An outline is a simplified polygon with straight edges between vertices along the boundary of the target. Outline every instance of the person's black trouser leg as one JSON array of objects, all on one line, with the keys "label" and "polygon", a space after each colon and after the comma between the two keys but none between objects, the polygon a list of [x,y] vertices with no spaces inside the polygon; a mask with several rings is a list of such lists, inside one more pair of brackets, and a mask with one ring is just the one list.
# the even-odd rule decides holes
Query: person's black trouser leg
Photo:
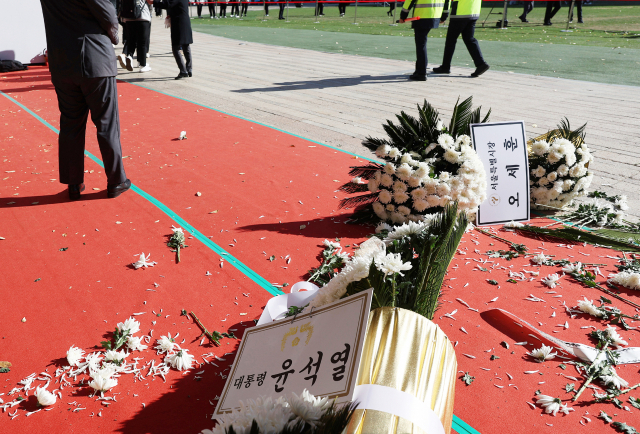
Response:
[{"label": "person's black trouser leg", "polygon": [[246,15],[248,8],[248,4],[246,3],[242,3],[241,14],[242,15]]},{"label": "person's black trouser leg", "polygon": [[197,12],[198,18],[201,18],[202,9],[203,7],[202,3],[198,3],[197,6]]},{"label": "person's black trouser leg", "polygon": [[215,7],[215,3],[211,3],[208,5],[210,16],[214,17],[216,16]]},{"label": "person's black trouser leg", "polygon": [[[188,72],[192,72],[192,57],[189,43],[184,45],[172,45],[172,49],[174,57],[179,68],[181,74],[187,74]],[[181,48],[184,56],[184,61],[179,53]],[[186,59],[186,64],[184,63]]]},{"label": "person's black trouser leg", "polygon": [[450,68],[458,37],[459,37],[464,27],[461,22],[465,19],[451,19],[447,31],[445,43],[443,59],[441,68],[449,70]]},{"label": "person's black trouser leg", "polygon": [[475,30],[476,19],[468,20],[469,19],[464,19],[466,22],[464,27],[461,32],[463,41],[466,45],[467,49],[473,60],[476,68],[485,65],[486,63],[482,55],[479,44],[477,40],[474,36]]},{"label": "person's black trouser leg", "polygon": [[64,184],[81,184],[84,180],[84,159],[86,123],[89,112],[97,130],[97,138],[104,166],[108,184],[119,184],[127,180],[123,165],[121,146],[116,77],[83,78],[51,78],[58,98],[58,103],[61,114],[60,119],[59,148],[59,166],[60,182]]},{"label": "person's black trouser leg", "polygon": [[135,41],[135,46],[137,50],[137,59],[142,67],[146,66],[148,47],[149,47],[150,31],[150,27],[151,23],[147,21],[132,21],[128,23],[130,23],[135,30],[134,33],[136,38]]},{"label": "person's black trouser leg", "polygon": [[133,21],[127,21],[123,23],[126,35],[126,39],[124,43],[123,53],[127,56],[133,56],[136,50],[138,41],[138,29]]},{"label": "person's black trouser leg", "polygon": [[526,20],[527,15],[533,10],[533,1],[524,1],[523,4],[523,13],[520,17],[521,19]]},{"label": "person's black trouser leg", "polygon": [[[580,0],[576,0],[574,7],[577,9],[577,13],[578,21],[581,22],[583,21],[582,16],[582,1]],[[569,19],[571,22],[573,19],[573,14],[570,15]]]},{"label": "person's black trouser leg", "polygon": [[269,6],[268,2],[265,2],[264,5],[264,10],[266,15],[270,14],[269,13],[269,9],[268,11]]},{"label": "person's black trouser leg", "polygon": [[426,72],[428,59],[427,58],[427,37],[430,29],[424,29],[414,28],[414,33],[416,49],[416,56],[415,73],[416,75],[425,76]]},{"label": "person's black trouser leg", "polygon": [[279,19],[285,19],[284,17],[285,5],[286,7],[285,3],[280,3],[279,6]]},{"label": "person's black trouser leg", "polygon": [[561,6],[560,1],[547,1],[547,2],[544,21],[546,23],[550,23],[550,21],[561,8]]},{"label": "person's black trouser leg", "polygon": [[344,3],[340,3],[339,6],[339,13],[341,14],[345,14],[346,12],[346,4]]}]

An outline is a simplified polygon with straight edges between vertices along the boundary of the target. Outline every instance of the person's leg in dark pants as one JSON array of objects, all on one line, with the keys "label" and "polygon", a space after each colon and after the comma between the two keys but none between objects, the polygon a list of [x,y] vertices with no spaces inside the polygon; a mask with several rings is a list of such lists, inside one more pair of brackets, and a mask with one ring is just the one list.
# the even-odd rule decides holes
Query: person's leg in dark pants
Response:
[{"label": "person's leg in dark pants", "polygon": [[340,16],[344,16],[346,12],[346,3],[339,3],[339,10]]},{"label": "person's leg in dark pants", "polygon": [[107,178],[108,185],[121,184],[127,180],[123,165],[120,135],[117,86],[115,77],[102,77],[98,78],[82,78],[81,85],[83,93],[91,114],[91,118],[97,130],[97,138]]},{"label": "person's leg in dark pants", "polygon": [[551,25],[551,20],[555,15],[561,8],[561,4],[560,1],[547,1],[544,22],[545,25]]},{"label": "person's leg in dark pants", "polygon": [[[583,23],[582,10],[582,1],[580,0],[576,0],[574,7],[578,10],[577,11],[578,23]],[[573,12],[569,18],[570,21],[573,21]]]},{"label": "person's leg in dark pants", "polygon": [[[177,45],[172,45],[172,51],[178,67],[180,71],[180,75],[184,76],[188,76],[188,73],[187,68],[183,59],[180,53],[181,47],[183,50],[185,46]],[[185,52],[185,56],[186,58],[186,54]]]},{"label": "person's leg in dark pants", "polygon": [[474,37],[476,20],[463,20],[467,21],[464,27],[461,32],[462,38],[466,46],[468,51],[472,58],[477,69],[478,68],[487,64],[484,59],[481,52],[479,44],[476,38]]},{"label": "person's leg in dark pants", "polygon": [[135,24],[137,37],[137,42],[136,46],[137,50],[137,59],[141,67],[145,67],[147,62],[147,55],[149,43],[150,35],[150,27],[151,23],[147,21],[136,21],[131,24]]},{"label": "person's leg in dark pants", "polygon": [[192,74],[192,55],[191,51],[190,44],[184,44],[186,45],[182,45],[182,51],[185,58],[186,63],[185,68],[190,77]]},{"label": "person's leg in dark pants", "polygon": [[197,12],[198,18],[201,18],[201,16],[203,5],[201,2],[198,2],[197,5]]},{"label": "person's leg in dark pants", "polygon": [[430,29],[414,28],[414,34],[416,49],[416,56],[415,71],[413,75],[417,78],[426,77],[427,61],[427,39]]},{"label": "person's leg in dark pants", "polygon": [[444,72],[448,72],[450,68],[458,37],[459,37],[464,27],[463,23],[460,22],[464,20],[454,19],[450,19],[449,27],[448,27],[446,36],[443,59],[442,65],[438,69]]},{"label": "person's leg in dark pants", "polygon": [[265,15],[269,16],[269,5],[268,1],[265,1],[264,6]]},{"label": "person's leg in dark pants", "polygon": [[519,17],[522,22],[528,22],[527,17],[528,13],[530,13],[533,9],[533,1],[523,1],[523,14]]},{"label": "person's leg in dark pants", "polygon": [[280,20],[284,20],[285,19],[284,14],[285,9],[286,5],[284,2],[280,2],[282,3],[279,3],[279,18]]},{"label": "person's leg in dark pants", "polygon": [[137,48],[138,34],[138,29],[136,25],[136,22],[132,21],[125,21],[125,27],[127,36],[125,45],[124,46],[123,53],[126,56],[133,56]]},{"label": "person's leg in dark pants", "polygon": [[208,8],[209,8],[210,18],[212,18],[216,17],[215,7],[215,3],[209,3]]},{"label": "person's leg in dark pants", "polygon": [[246,16],[248,9],[248,3],[244,2],[243,1],[241,8],[241,16]]}]

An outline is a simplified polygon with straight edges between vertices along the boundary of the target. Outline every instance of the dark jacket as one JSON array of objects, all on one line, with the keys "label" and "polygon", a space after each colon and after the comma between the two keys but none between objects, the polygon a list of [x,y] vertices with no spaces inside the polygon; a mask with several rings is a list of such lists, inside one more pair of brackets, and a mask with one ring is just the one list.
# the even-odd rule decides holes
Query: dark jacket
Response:
[{"label": "dark jacket", "polygon": [[117,75],[116,55],[112,44],[118,44],[118,24],[115,9],[110,0],[41,0],[46,33],[49,67],[52,77],[109,77]]},{"label": "dark jacket", "polygon": [[172,45],[185,45],[193,43],[191,24],[189,12],[188,0],[154,0],[153,4],[167,10],[167,12],[171,20],[171,39]]}]

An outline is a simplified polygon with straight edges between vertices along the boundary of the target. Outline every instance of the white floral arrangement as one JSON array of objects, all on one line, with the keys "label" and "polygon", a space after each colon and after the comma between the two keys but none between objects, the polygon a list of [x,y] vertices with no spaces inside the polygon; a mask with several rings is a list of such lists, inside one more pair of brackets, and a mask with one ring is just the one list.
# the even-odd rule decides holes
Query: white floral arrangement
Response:
[{"label": "white floral arrangement", "polygon": [[488,113],[483,120],[480,116],[480,109],[471,110],[471,97],[454,107],[451,123],[446,127],[437,111],[425,101],[424,106],[418,106],[419,117],[415,118],[403,112],[397,117],[400,123],[396,125],[389,121],[383,127],[387,133],[388,139],[367,138],[362,144],[386,162],[353,167],[349,174],[354,178],[339,188],[348,193],[366,193],[342,199],[340,206],[357,208],[353,220],[385,221],[395,225],[422,221],[430,215],[440,212],[450,203],[458,202],[458,211],[471,216],[486,197],[487,184],[484,166],[472,146],[469,130],[471,123],[488,122]]},{"label": "white floral arrangement", "polygon": [[315,397],[305,389],[299,396],[295,393],[275,399],[271,397],[260,397],[254,400],[240,401],[240,408],[235,409],[230,413],[220,417],[216,426],[212,429],[204,429],[200,434],[243,434],[251,432],[252,424],[257,423],[259,433],[279,434],[287,428],[287,432],[308,432],[307,427],[314,431],[323,426],[331,417],[331,426],[336,427],[341,425],[345,428],[352,413],[352,406],[346,405],[337,410],[333,401],[326,398]]},{"label": "white floral arrangement", "polygon": [[586,195],[593,178],[593,174],[588,168],[593,158],[581,135],[584,126],[574,132],[570,132],[568,122],[560,125],[558,130],[566,137],[555,135],[549,141],[543,140],[536,141],[531,145],[529,157],[531,196],[532,207],[538,209],[562,208],[571,203],[575,198]]}]

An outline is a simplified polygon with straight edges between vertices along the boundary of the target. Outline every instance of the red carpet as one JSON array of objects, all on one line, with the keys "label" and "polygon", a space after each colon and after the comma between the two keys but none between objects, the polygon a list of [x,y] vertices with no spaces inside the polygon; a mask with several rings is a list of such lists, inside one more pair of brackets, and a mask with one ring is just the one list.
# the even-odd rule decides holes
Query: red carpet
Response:
[{"label": "red carpet", "polygon": [[[0,134],[2,157],[0,259],[5,266],[0,276],[0,322],[3,337],[0,358],[14,363],[10,373],[0,374],[5,394],[22,379],[47,367],[52,374],[71,344],[90,350],[132,312],[141,312],[142,333],[154,330],[153,337],[179,332],[185,347],[197,356],[213,351],[219,357],[236,349],[234,340],[224,339],[222,348],[198,347],[199,328],[180,314],[181,309],[194,310],[210,330],[242,329],[258,317],[270,294],[228,264],[220,268],[220,257],[196,239],[189,240],[179,265],[165,243],[174,222],[152,204],[131,191],[115,200],[107,200],[103,170],[87,157],[84,201],[68,202],[65,188],[57,180],[57,135],[34,117],[0,95]],[[350,211],[336,211],[340,194],[334,191],[344,181],[354,157],[281,132],[126,83],[118,83],[125,168],[132,181],[269,282],[294,284],[316,263],[323,239],[341,237],[343,245],[361,241],[372,229],[343,224]],[[583,295],[596,300],[600,293],[563,279],[555,295],[538,280],[559,270],[544,266],[535,282],[507,283],[507,270],[477,271],[473,258],[488,259],[473,250],[506,249],[505,245],[476,232],[463,238],[467,255],[456,255],[446,282],[449,286],[436,321],[457,345],[459,369],[477,377],[471,385],[457,384],[455,414],[480,432],[597,432],[604,423],[596,417],[601,409],[618,420],[640,425],[637,408],[626,411],[607,404],[574,407],[576,412],[554,418],[530,407],[535,391],[567,399],[565,383],[578,383],[556,374],[577,375],[571,365],[563,372],[556,360],[538,365],[524,356],[532,347],[513,346],[517,342],[489,324],[483,311],[499,307],[512,313],[563,340],[588,343],[586,325],[599,325],[582,315],[570,320],[561,303],[573,306]],[[208,364],[185,375],[173,370],[164,384],[160,378],[135,385],[131,376],[121,377],[117,399],[109,408],[84,396],[64,395],[74,389],[88,395],[88,388],[67,389],[52,411],[12,419],[1,413],[2,425],[19,434],[46,426],[52,432],[123,432],[134,433],[195,432],[211,426],[212,403],[225,381],[217,374],[227,367],[232,355],[217,368]],[[59,112],[47,69],[37,68],[0,76],[0,89],[57,128]],[[572,250],[509,234],[503,236],[525,242],[533,252],[540,246],[560,256],[573,255],[577,261],[613,264],[613,251],[577,246]],[[128,265],[143,251],[159,264],[149,269],[133,270]],[[636,366],[619,367],[618,373],[632,384],[640,381]],[[87,150],[99,158],[93,126],[88,129]],[[500,261],[501,265],[520,271],[527,260]],[[36,410],[33,396],[19,408]],[[529,294],[545,299],[545,303],[524,301]],[[634,330],[621,334],[634,347]],[[456,321],[441,316],[457,308]],[[610,264],[600,268],[605,275],[616,270]],[[194,372],[205,370],[202,381],[195,381]],[[461,299],[480,312],[470,311],[455,298]],[[73,412],[75,400],[87,409]],[[615,302],[626,313],[633,314],[630,307]],[[591,401],[591,392],[584,392],[582,402]],[[189,139],[175,140],[184,129]],[[496,279],[501,286],[489,285],[485,279]],[[502,340],[510,343],[509,351],[499,345]],[[554,326],[569,321],[569,329]],[[538,369],[543,375],[522,373]],[[153,353],[144,351],[145,363]],[[0,395],[6,403],[13,398]]]}]

